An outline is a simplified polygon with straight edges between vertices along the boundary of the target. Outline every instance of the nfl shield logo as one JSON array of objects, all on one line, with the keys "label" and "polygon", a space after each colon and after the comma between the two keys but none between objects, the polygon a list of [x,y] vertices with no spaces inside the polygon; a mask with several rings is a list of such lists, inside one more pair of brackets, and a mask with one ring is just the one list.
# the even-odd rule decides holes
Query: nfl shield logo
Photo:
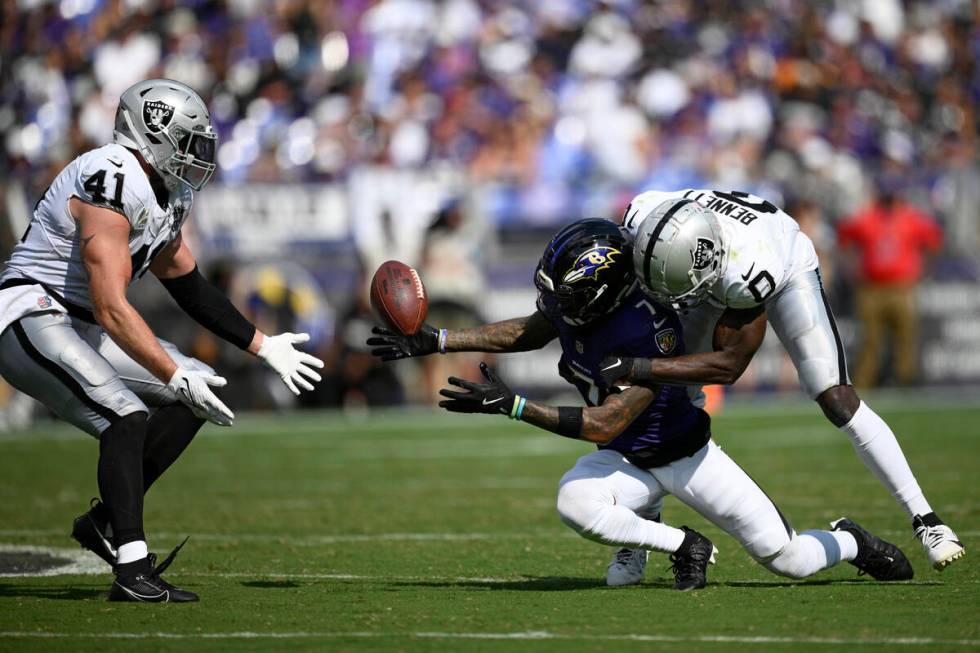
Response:
[{"label": "nfl shield logo", "polygon": [[667,328],[656,333],[655,340],[659,350],[665,355],[671,354],[675,349],[677,342],[677,336],[675,330],[672,328]]},{"label": "nfl shield logo", "polygon": [[37,304],[40,309],[49,309],[52,305],[52,301],[50,297],[46,295],[38,298]]},{"label": "nfl shield logo", "polygon": [[163,102],[157,101],[145,101],[143,107],[143,120],[148,129],[154,133],[158,133],[169,125],[173,115],[173,107]]},{"label": "nfl shield logo", "polygon": [[576,339],[575,344],[576,351],[580,354],[584,353],[584,346],[582,342],[583,341],[577,340]]}]

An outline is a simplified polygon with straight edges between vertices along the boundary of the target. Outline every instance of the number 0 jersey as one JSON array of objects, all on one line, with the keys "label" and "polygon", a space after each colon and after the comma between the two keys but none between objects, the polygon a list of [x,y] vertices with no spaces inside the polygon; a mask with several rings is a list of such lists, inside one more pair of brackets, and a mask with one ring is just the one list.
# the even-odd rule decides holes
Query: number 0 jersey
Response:
[{"label": "number 0 jersey", "polygon": [[[635,197],[630,207],[641,205],[652,208],[667,200],[679,198],[691,198],[715,212],[724,230],[727,249],[727,267],[725,273],[710,291],[709,301],[718,307],[749,308],[762,304],[781,289],[796,274],[816,269],[818,262],[815,250],[809,238],[801,232],[797,223],[793,218],[766,200],[746,193],[688,189],[674,192],[648,191]],[[623,224],[634,236],[643,218],[639,212],[628,209]]]},{"label": "number 0 jersey", "polygon": [[132,264],[132,280],[138,279],[146,272],[157,253],[176,238],[192,205],[193,191],[184,185],[169,193],[166,206],[160,206],[148,177],[134,153],[119,145],[110,144],[81,155],[62,170],[38,202],[27,231],[15,248],[0,279],[0,333],[12,322],[26,314],[54,308],[70,312],[74,306],[90,312],[92,307],[87,274],[82,261],[76,221],[69,212],[69,200],[75,196],[87,203],[114,211],[125,217],[130,224],[129,248]]}]

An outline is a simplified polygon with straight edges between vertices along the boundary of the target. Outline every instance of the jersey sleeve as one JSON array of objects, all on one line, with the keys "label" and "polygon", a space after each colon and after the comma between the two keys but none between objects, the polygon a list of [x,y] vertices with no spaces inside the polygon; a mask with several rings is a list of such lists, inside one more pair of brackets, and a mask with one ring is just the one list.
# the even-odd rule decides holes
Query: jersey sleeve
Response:
[{"label": "jersey sleeve", "polygon": [[131,155],[123,151],[117,153],[107,152],[103,148],[89,153],[81,160],[72,195],[89,204],[111,210],[124,216],[134,228],[139,228],[146,220],[148,213],[148,201],[154,201],[153,192],[145,174]]}]

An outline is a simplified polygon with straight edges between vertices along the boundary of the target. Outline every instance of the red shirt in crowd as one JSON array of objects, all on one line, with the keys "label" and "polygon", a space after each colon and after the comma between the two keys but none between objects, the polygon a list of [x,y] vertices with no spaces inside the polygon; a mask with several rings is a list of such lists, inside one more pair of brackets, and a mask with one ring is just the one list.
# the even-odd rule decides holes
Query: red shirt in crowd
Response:
[{"label": "red shirt in crowd", "polygon": [[922,275],[924,251],[938,251],[942,243],[942,231],[938,224],[925,214],[909,204],[897,202],[889,208],[876,203],[856,213],[844,221],[838,228],[839,243],[843,246],[856,245],[861,252],[862,280],[875,284],[890,285],[910,285],[916,283]]}]

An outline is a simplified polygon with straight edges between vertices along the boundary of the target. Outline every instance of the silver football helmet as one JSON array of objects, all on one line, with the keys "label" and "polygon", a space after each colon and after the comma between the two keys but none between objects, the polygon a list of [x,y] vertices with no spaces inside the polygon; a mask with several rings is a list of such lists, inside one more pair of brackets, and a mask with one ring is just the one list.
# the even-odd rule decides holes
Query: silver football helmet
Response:
[{"label": "silver football helmet", "polygon": [[209,112],[205,103],[195,91],[185,84],[167,79],[151,79],[134,84],[121,95],[115,121],[113,142],[140,152],[144,159],[159,173],[170,188],[182,181],[195,190],[201,190],[216,170],[215,159],[217,136],[211,125]]},{"label": "silver football helmet", "polygon": [[722,227],[715,214],[692,199],[678,198],[662,202],[646,215],[635,235],[633,258],[636,275],[645,289],[659,302],[676,310],[682,310],[697,305],[706,299],[713,284],[724,274],[727,263],[727,248]]}]

